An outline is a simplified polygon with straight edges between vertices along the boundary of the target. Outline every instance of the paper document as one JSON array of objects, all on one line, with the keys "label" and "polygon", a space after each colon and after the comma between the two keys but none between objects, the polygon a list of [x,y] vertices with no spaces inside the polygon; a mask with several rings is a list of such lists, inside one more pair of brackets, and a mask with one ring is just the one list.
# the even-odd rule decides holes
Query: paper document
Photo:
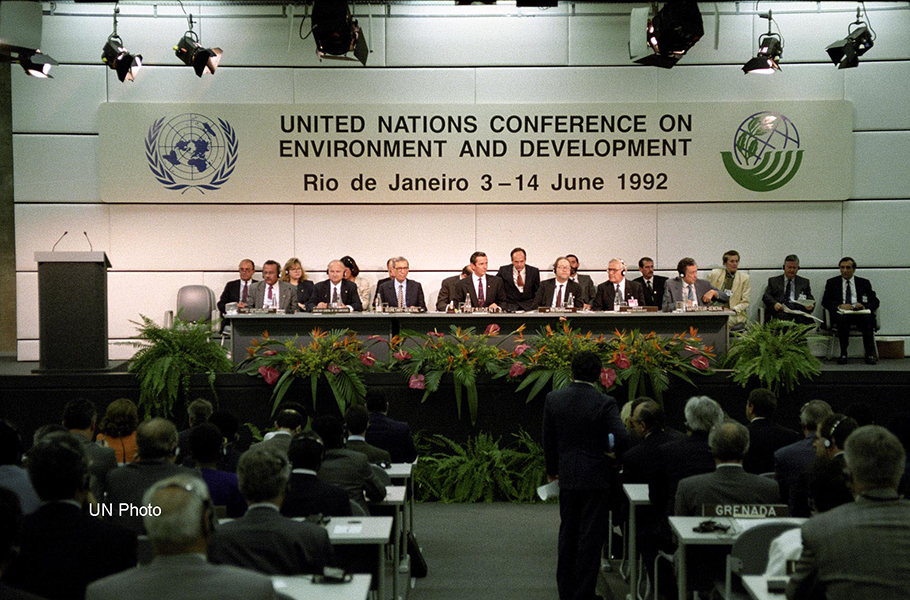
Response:
[{"label": "paper document", "polygon": [[545,501],[551,498],[559,497],[559,484],[557,479],[547,484],[537,487],[537,493],[540,499]]},{"label": "paper document", "polygon": [[860,315],[871,314],[871,309],[850,310],[838,309],[838,314],[851,315],[849,314]]},{"label": "paper document", "polygon": [[819,323],[823,323],[823,320],[814,316],[813,315],[803,311],[792,309],[784,305],[782,311],[786,313],[807,317],[812,319]]},{"label": "paper document", "polygon": [[338,535],[351,534],[358,534],[362,533],[363,528],[361,523],[354,523],[350,524],[339,524],[335,525],[332,532]]},{"label": "paper document", "polygon": [[807,308],[815,306],[816,300],[804,298],[800,298],[792,301],[793,303],[798,304]]}]

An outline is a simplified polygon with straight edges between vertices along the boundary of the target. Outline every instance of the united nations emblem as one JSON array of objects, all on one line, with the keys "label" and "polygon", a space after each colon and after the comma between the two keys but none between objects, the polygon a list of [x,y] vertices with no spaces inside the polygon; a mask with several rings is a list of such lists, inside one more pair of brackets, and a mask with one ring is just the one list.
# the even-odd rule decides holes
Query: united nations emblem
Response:
[{"label": "united nations emblem", "polygon": [[791,120],[782,114],[768,111],[753,114],[744,120],[734,133],[733,152],[721,152],[726,170],[737,183],[747,189],[758,192],[766,192],[776,190],[787,184],[796,174],[801,164],[804,150],[800,149],[800,138],[798,130]]},{"label": "united nations emblem", "polygon": [[201,192],[217,190],[227,182],[237,163],[238,143],[236,133],[230,124],[221,118],[215,121],[203,115],[195,113],[186,113],[165,121],[166,117],[154,121],[149,130],[145,141],[146,155],[150,169],[156,179],[167,189],[183,193],[194,188]]}]

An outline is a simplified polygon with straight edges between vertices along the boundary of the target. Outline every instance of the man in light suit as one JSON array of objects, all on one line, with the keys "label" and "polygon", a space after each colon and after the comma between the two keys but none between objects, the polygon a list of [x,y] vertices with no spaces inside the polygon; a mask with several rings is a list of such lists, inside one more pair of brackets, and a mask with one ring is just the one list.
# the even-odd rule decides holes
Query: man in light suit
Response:
[{"label": "man in light suit", "polygon": [[142,505],[151,507],[155,514],[143,518],[155,550],[155,557],[150,564],[128,570],[92,583],[87,589],[86,600],[161,600],[223,600],[227,599],[278,600],[270,577],[237,567],[211,564],[205,559],[211,537],[215,530],[216,517],[205,482],[193,477],[177,476],[160,481],[151,487],[143,498]]},{"label": "man in light suit", "polygon": [[676,494],[674,513],[678,516],[701,516],[703,504],[774,504],[780,501],[779,488],[774,480],[745,472],[742,463],[749,446],[749,433],[745,426],[735,421],[727,421],[714,426],[709,434],[708,442],[716,463],[715,471],[682,479],[679,483]]},{"label": "man in light suit", "polygon": [[582,300],[585,308],[590,308],[592,302],[596,291],[592,278],[588,275],[578,273],[580,262],[577,256],[573,254],[567,254],[566,256],[569,261],[571,268],[571,272],[570,279],[579,285],[581,289]]},{"label": "man in light suit", "polygon": [[819,590],[829,600],[851,600],[859,598],[874,598],[882,600],[905,598],[910,587],[910,501],[899,498],[897,490],[905,465],[905,451],[898,438],[883,427],[868,425],[858,429],[846,440],[846,462],[857,498],[855,502],[845,504],[810,519],[802,526],[803,550],[786,590],[788,600],[799,600],[818,597]]},{"label": "man in light suit", "polygon": [[[594,352],[583,351],[576,354],[571,364],[573,381],[569,386],[549,393],[546,397],[543,420],[543,446],[548,481],[559,481],[560,526],[558,548],[557,583],[561,600],[587,600],[595,597],[595,587],[600,569],[600,558],[608,527],[611,470],[607,453],[623,450],[627,443],[627,432],[621,420],[614,398],[605,395],[595,387],[602,369],[601,359]],[[614,440],[613,448],[610,443],[611,434]]]},{"label": "man in light suit", "polygon": [[502,280],[498,277],[487,274],[488,264],[488,258],[486,254],[478,251],[471,254],[471,263],[473,267],[473,274],[469,277],[462,280],[456,285],[454,300],[456,306],[461,303],[470,300],[472,308],[502,308],[506,298]]},{"label": "man in light suit", "polygon": [[345,265],[339,260],[333,260],[328,264],[327,271],[329,278],[316,284],[314,292],[306,305],[309,312],[316,308],[327,308],[331,305],[349,306],[355,311],[362,311],[363,307],[358,292],[357,285],[353,282],[344,279]]},{"label": "man in light suit", "polygon": [[728,318],[728,323],[731,329],[740,330],[744,328],[748,318],[747,312],[750,305],[751,283],[749,274],[737,271],[741,255],[735,250],[729,250],[723,254],[723,268],[713,269],[708,278],[711,285],[720,290],[728,291],[730,295],[727,303],[728,307],[736,313]]},{"label": "man in light suit", "polygon": [[394,257],[393,265],[394,278],[377,285],[377,294],[381,303],[394,307],[405,308],[418,308],[427,310],[421,283],[408,279],[409,269],[409,261],[403,257]]},{"label": "man in light suit", "polygon": [[224,317],[226,304],[234,302],[237,303],[243,302],[247,299],[249,292],[249,287],[258,281],[252,278],[255,272],[255,267],[253,261],[249,259],[244,259],[240,261],[239,270],[240,279],[229,281],[225,286],[216,307]]},{"label": "man in light suit", "polygon": [[813,300],[810,283],[808,279],[798,276],[799,266],[799,259],[797,255],[791,254],[784,259],[783,274],[769,278],[767,286],[763,296],[763,302],[766,308],[765,321],[773,318],[781,320],[790,320],[800,323],[810,324],[814,321],[807,316],[784,312],[784,307],[811,314],[815,307],[814,302],[807,306],[796,302],[802,300]]},{"label": "man in light suit", "polygon": [[654,274],[654,261],[649,257],[642,257],[638,262],[639,271],[642,275],[633,281],[642,285],[645,298],[645,305],[661,307],[665,286],[669,278]]},{"label": "man in light suit", "polygon": [[325,566],[333,564],[334,556],[326,529],[312,523],[294,521],[280,513],[291,471],[291,464],[286,455],[269,449],[251,449],[243,454],[238,465],[238,478],[241,491],[249,506],[243,517],[220,526],[210,543],[208,551],[209,560],[215,564],[226,564],[253,570],[268,575],[292,575],[321,573]]},{"label": "man in light suit", "polygon": [[794,443],[779,449],[774,453],[775,477],[780,489],[782,499],[788,503],[790,516],[809,517],[808,496],[808,483],[806,474],[815,455],[813,446],[818,425],[833,412],[829,404],[820,400],[811,400],[800,409],[800,417],[804,438]]},{"label": "man in light suit", "polygon": [[446,311],[449,303],[453,301],[455,294],[455,289],[460,281],[470,276],[473,272],[473,264],[468,264],[462,270],[460,274],[443,279],[436,303],[436,310],[440,312]]},{"label": "man in light suit", "polygon": [[[874,335],[875,313],[880,304],[868,278],[854,277],[856,262],[852,257],[844,257],[838,262],[841,275],[827,280],[821,305],[829,312],[831,325],[837,327],[840,344],[840,353],[839,364],[846,364],[850,328],[855,327],[861,331],[863,338],[865,361],[868,365],[877,363]],[[852,311],[870,310],[871,314],[856,314]],[[843,314],[838,311],[848,311]]]},{"label": "man in light suit", "polygon": [[675,310],[677,302],[683,302],[687,305],[707,306],[715,299],[719,298],[723,302],[729,299],[730,294],[725,291],[719,291],[706,280],[698,278],[697,273],[698,268],[694,258],[686,257],[679,261],[677,267],[678,277],[670,280],[666,283],[662,305],[662,310],[668,312]]},{"label": "man in light suit", "polygon": [[547,307],[556,308],[567,306],[569,295],[573,295],[573,305],[577,308],[583,308],[581,287],[570,279],[571,268],[567,257],[558,257],[554,264],[555,278],[549,279],[542,282],[539,287],[531,308]]},{"label": "man in light suit", "polygon": [[282,310],[288,313],[294,313],[297,307],[297,290],[292,284],[279,280],[280,267],[279,263],[273,260],[268,260],[263,264],[262,275],[264,280],[251,285],[248,301],[245,305],[251,308],[272,308]]},{"label": "man in light suit", "polygon": [[645,299],[643,289],[637,282],[630,281],[625,278],[626,269],[625,264],[622,260],[614,258],[608,264],[608,281],[598,285],[591,308],[596,311],[611,311],[618,310],[615,304],[617,289],[621,299],[627,303],[633,298],[638,306],[645,306]]},{"label": "man in light suit", "polygon": [[534,302],[540,283],[540,273],[538,268],[526,264],[526,253],[523,248],[517,247],[510,252],[511,264],[500,266],[497,276],[502,280],[505,291],[505,304],[503,308],[510,311],[522,310],[526,311],[534,309]]}]

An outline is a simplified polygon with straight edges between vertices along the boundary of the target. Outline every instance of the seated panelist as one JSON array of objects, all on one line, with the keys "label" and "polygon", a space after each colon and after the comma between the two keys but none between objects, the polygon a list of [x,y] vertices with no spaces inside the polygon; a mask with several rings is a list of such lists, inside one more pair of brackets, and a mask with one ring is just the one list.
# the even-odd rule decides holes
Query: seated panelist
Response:
[{"label": "seated panelist", "polygon": [[712,300],[718,298],[722,301],[729,301],[730,293],[724,290],[717,290],[709,281],[698,278],[698,269],[696,261],[690,257],[684,257],[678,263],[677,268],[678,276],[666,282],[662,306],[662,311],[669,312],[676,308],[677,301],[692,306],[708,306]]},{"label": "seated panelist", "polygon": [[406,308],[414,307],[427,310],[421,283],[408,279],[409,267],[408,260],[403,257],[394,257],[392,269],[394,273],[394,278],[386,281],[379,286],[377,292],[381,303],[391,307]]},{"label": "seated panelist", "polygon": [[345,265],[339,260],[333,260],[328,265],[327,273],[330,278],[316,284],[313,294],[306,305],[308,310],[329,308],[335,306],[346,306],[351,308],[355,311],[362,311],[363,307],[356,284],[344,279]]},{"label": "seated panelist", "polygon": [[481,307],[497,309],[502,307],[506,299],[502,280],[498,277],[487,273],[488,265],[488,258],[486,254],[478,251],[471,254],[471,263],[474,269],[472,275],[458,282],[453,299],[456,306],[461,303],[470,300],[471,306],[477,308]]},{"label": "seated panelist", "polygon": [[297,309],[302,311],[306,310],[306,304],[313,293],[314,289],[314,283],[307,278],[307,275],[299,259],[295,257],[291,257],[285,264],[282,272],[281,281],[287,282],[294,286],[297,293]]},{"label": "seated panelist", "polygon": [[622,260],[615,258],[608,263],[608,281],[597,286],[596,292],[591,308],[596,311],[614,311],[618,309],[615,305],[615,300],[618,293],[622,302],[629,304],[629,300],[634,299],[638,306],[645,306],[645,297],[643,285],[625,278],[626,266]]},{"label": "seated panelist", "polygon": [[569,295],[573,296],[572,306],[580,309],[584,306],[582,288],[578,283],[571,280],[571,264],[567,257],[559,256],[554,263],[554,269],[555,277],[541,282],[534,299],[532,308],[537,309],[541,307],[559,308],[568,307]]},{"label": "seated panelist", "polygon": [[280,264],[273,260],[268,260],[263,265],[262,274],[263,280],[251,285],[247,304],[240,303],[241,306],[247,306],[251,308],[280,309],[292,314],[296,310],[297,290],[289,283],[279,280]]}]

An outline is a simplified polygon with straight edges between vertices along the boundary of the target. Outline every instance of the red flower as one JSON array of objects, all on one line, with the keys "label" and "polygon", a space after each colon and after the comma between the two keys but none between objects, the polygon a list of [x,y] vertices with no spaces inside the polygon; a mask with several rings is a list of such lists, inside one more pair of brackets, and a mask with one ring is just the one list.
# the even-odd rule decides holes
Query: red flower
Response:
[{"label": "red flower", "polygon": [[616,372],[611,368],[602,368],[600,375],[600,381],[602,385],[606,388],[611,387],[614,383],[616,379]]},{"label": "red flower", "polygon": [[265,381],[267,383],[270,385],[274,385],[280,377],[280,373],[276,368],[269,366],[261,366],[258,371]]},{"label": "red flower", "polygon": [[401,350],[392,355],[394,356],[393,357],[399,360],[403,360],[410,359],[412,356],[405,350]]},{"label": "red flower", "polygon": [[497,335],[500,331],[500,327],[496,324],[489,324],[484,331],[484,335]]},{"label": "red flower", "polygon": [[325,368],[331,373],[336,375],[340,373],[342,369],[338,366],[334,364],[331,364]]},{"label": "red flower", "polygon": [[272,356],[277,354],[277,351],[275,350],[269,350],[264,352],[263,351],[263,356]]},{"label": "red flower", "polygon": [[691,359],[691,364],[696,368],[700,370],[707,370],[710,366],[709,362],[707,358],[703,356],[698,356]]},{"label": "red flower", "polygon": [[372,366],[376,361],[376,357],[373,353],[369,352],[365,352],[360,355],[360,359],[363,364],[368,367]]},{"label": "red flower", "polygon": [[514,351],[516,356],[518,356],[522,355],[525,351],[531,348],[532,347],[528,344],[520,344],[516,346]]},{"label": "red flower", "polygon": [[628,369],[631,365],[629,358],[623,353],[620,353],[613,362],[618,368],[623,369]]},{"label": "red flower", "polygon": [[685,345],[684,348],[685,350],[695,354],[699,354],[701,353],[699,349],[690,345]]},{"label": "red flower", "polygon": [[424,375],[420,374],[410,376],[409,383],[409,388],[414,389],[424,390],[426,388]]},{"label": "red flower", "polygon": [[431,331],[433,332],[428,332],[427,335],[433,337],[443,338],[445,335],[444,333],[440,333],[435,331]]},{"label": "red flower", "polygon": [[509,377],[513,378],[518,377],[524,374],[527,369],[525,365],[520,362],[514,362],[509,371]]}]

